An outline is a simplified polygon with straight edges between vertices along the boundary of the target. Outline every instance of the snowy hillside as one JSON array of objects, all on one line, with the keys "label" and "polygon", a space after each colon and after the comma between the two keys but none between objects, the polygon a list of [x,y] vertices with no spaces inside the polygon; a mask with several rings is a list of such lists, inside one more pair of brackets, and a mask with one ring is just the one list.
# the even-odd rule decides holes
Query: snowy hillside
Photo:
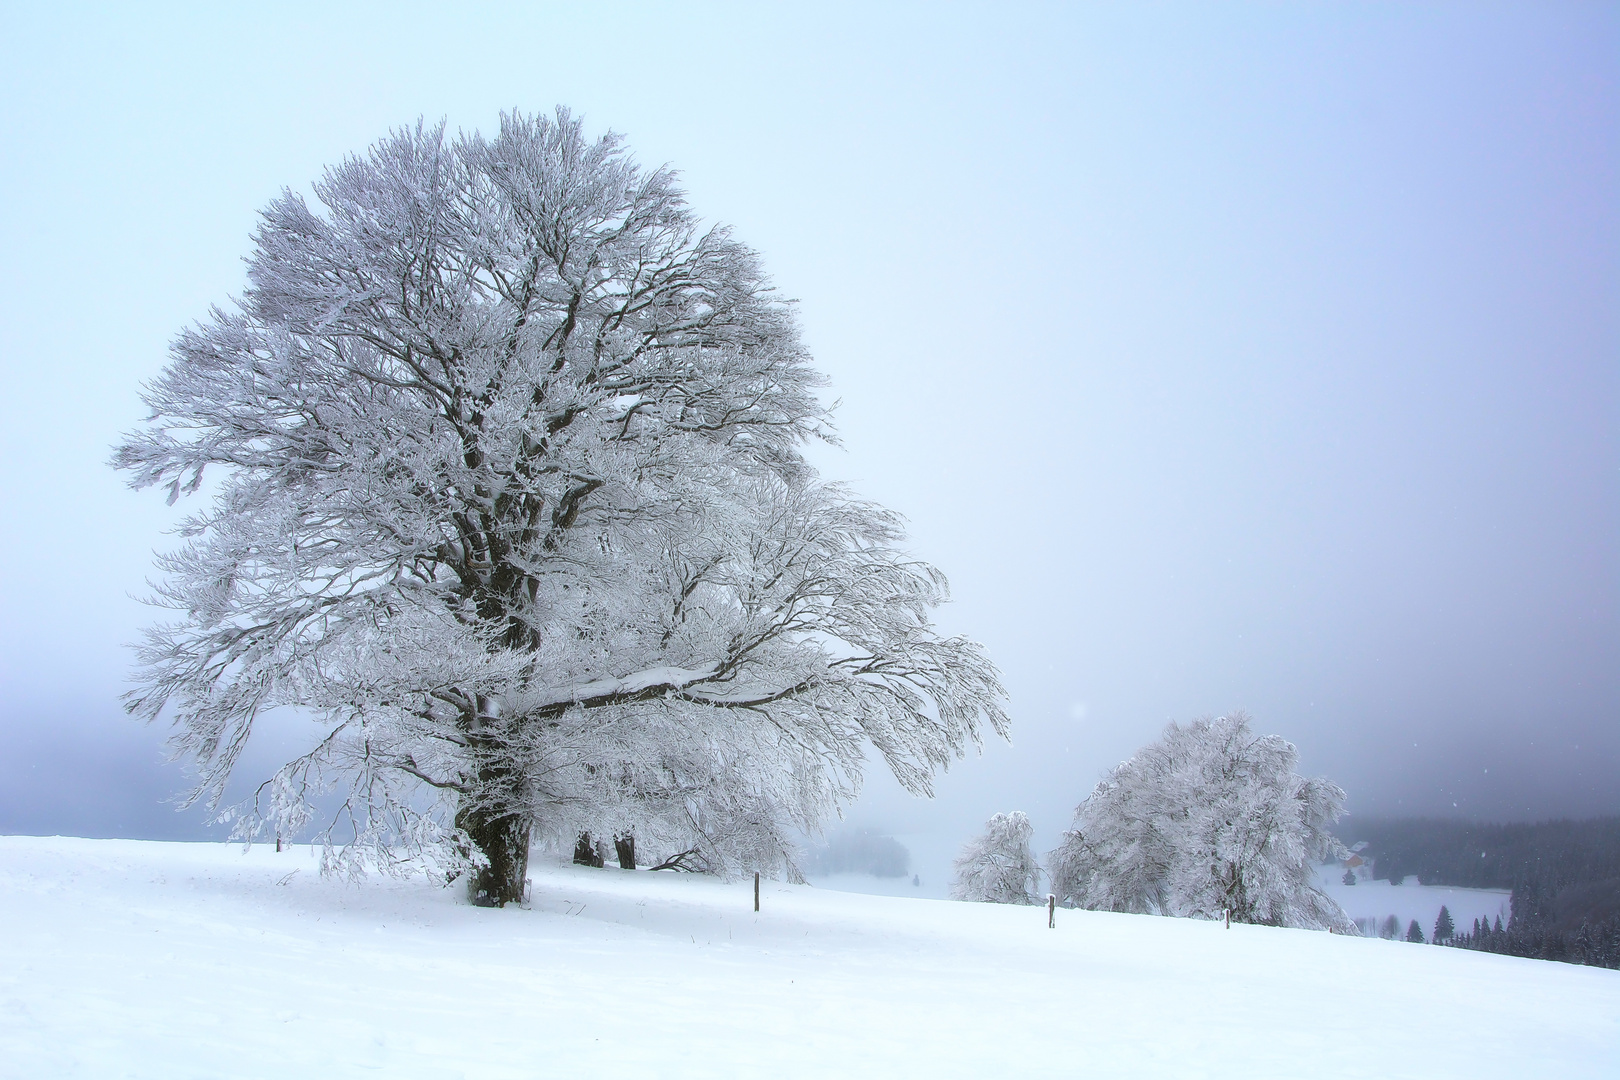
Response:
[{"label": "snowy hillside", "polygon": [[1385,941],[1147,917],[1062,911],[1049,931],[1044,910],[857,895],[766,882],[757,916],[749,885],[688,876],[536,864],[531,909],[477,910],[431,882],[371,879],[358,886],[320,878],[310,850],[0,836],[0,1076],[266,1077],[903,1076],[1427,1077],[1620,1076],[1620,973]]}]

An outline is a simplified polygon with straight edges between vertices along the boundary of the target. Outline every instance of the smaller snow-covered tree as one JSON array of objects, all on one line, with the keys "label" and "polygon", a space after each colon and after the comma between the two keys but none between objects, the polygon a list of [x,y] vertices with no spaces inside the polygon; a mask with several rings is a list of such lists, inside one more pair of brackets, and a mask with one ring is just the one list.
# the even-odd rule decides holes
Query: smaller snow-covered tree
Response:
[{"label": "smaller snow-covered tree", "polygon": [[1452,938],[1455,932],[1455,925],[1447,907],[1443,905],[1438,915],[1432,936],[1432,941],[1437,944]]},{"label": "smaller snow-covered tree", "polygon": [[1169,725],[1162,739],[1112,770],[1076,810],[1074,825],[1046,862],[1054,891],[1063,903],[1084,908],[1216,919],[1228,912],[1232,921],[1354,933],[1354,922],[1315,885],[1316,867],[1327,855],[1344,856],[1344,849],[1328,830],[1341,814],[1345,792],[1325,779],[1298,776],[1296,748],[1278,736],[1253,734],[1246,714]]},{"label": "smaller snow-covered tree", "polygon": [[992,815],[981,834],[968,843],[954,862],[954,871],[949,893],[953,900],[1013,904],[1037,904],[1041,870],[1031,847],[1033,828],[1023,811]]},{"label": "smaller snow-covered tree", "polygon": [[1425,939],[1420,926],[1415,919],[1410,921],[1407,930],[1405,940],[1412,943],[1424,943]]}]

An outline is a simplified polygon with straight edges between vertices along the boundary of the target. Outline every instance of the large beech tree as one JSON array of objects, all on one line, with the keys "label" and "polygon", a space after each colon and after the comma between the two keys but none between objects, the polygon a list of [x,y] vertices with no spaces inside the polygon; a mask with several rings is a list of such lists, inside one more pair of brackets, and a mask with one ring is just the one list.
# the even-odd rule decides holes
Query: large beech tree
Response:
[{"label": "large beech tree", "polygon": [[[231,809],[239,832],[341,829],[334,855],[467,869],[474,902],[498,905],[521,897],[531,837],[634,833],[640,844],[718,871],[793,871],[790,840],[855,791],[867,756],[880,757],[907,789],[928,793],[933,773],[1007,719],[997,673],[977,644],[934,632],[929,613],[947,594],[941,574],[903,554],[896,516],[819,480],[800,453],[806,439],[831,437],[814,372],[788,305],[774,294],[754,253],[720,229],[701,229],[667,170],[639,170],[612,135],[591,141],[562,110],[554,118],[506,115],[494,139],[417,125],[330,169],[315,185],[318,208],[289,190],[263,210],[241,300],[178,335],[169,366],[145,391],[151,417],[114,454],[135,487],[165,486],[171,501],[209,486],[205,504],[183,523],[184,546],[162,557],[159,596],[179,617],[150,630],[128,706],[139,717],[172,719],[174,747],[197,767],[192,798],[219,803],[257,719],[290,706],[311,720],[307,747]],[[340,818],[311,820],[316,798],[336,786]]]}]

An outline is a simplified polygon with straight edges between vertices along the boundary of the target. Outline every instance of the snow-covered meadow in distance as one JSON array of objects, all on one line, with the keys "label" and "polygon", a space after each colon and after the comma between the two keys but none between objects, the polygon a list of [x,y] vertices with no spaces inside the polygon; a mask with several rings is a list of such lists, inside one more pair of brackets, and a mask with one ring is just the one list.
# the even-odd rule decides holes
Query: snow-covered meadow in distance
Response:
[{"label": "snow-covered meadow in distance", "polygon": [[1509,922],[1511,890],[1422,885],[1416,875],[1397,886],[1382,880],[1363,880],[1352,886],[1344,886],[1336,869],[1323,867],[1320,888],[1336,901],[1353,920],[1373,920],[1379,923],[1394,914],[1403,936],[1410,921],[1417,921],[1426,939],[1430,937],[1442,906],[1447,908],[1459,933],[1466,932],[1475,918],[1490,922],[1499,918],[1504,926]]},{"label": "snow-covered meadow in distance", "polygon": [[1613,1077],[1620,1062],[1620,972],[1324,933],[1061,909],[1051,930],[1041,909],[870,896],[765,881],[757,915],[750,882],[650,872],[578,868],[539,856],[531,866],[532,898],[524,908],[481,909],[424,878],[323,879],[312,849],[4,836],[0,853],[0,1075],[23,1077],[218,1077],[825,1076],[836,1072],[868,1076],[1395,1077]]}]

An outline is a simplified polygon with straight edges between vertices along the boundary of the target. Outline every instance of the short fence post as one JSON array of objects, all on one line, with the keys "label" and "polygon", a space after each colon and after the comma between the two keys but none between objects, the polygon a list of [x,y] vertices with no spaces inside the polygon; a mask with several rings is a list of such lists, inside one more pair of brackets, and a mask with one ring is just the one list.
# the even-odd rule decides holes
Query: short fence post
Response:
[{"label": "short fence post", "polygon": [[754,874],[754,911],[757,913],[760,909],[760,876],[758,870]]},{"label": "short fence post", "polygon": [[1049,923],[1049,928],[1055,928],[1055,903],[1056,899],[1055,894],[1049,894],[1047,900]]},{"label": "short fence post", "polygon": [[1223,915],[1225,922],[1225,928],[1229,930],[1230,928],[1230,908],[1223,908]]},{"label": "short fence post", "polygon": [[278,853],[282,851],[282,837],[278,834],[276,837],[276,847],[275,849]]}]

